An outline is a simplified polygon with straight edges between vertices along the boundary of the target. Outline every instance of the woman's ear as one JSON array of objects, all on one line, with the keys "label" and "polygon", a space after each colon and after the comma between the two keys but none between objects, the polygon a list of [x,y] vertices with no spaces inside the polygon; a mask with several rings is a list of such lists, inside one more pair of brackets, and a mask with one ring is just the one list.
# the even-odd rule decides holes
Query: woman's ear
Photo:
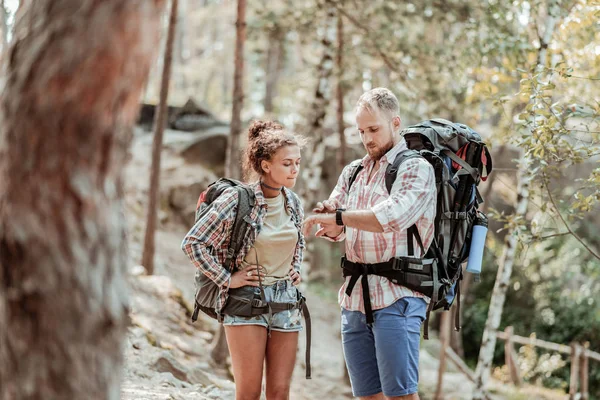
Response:
[{"label": "woman's ear", "polygon": [[262,160],[261,163],[261,168],[264,173],[269,173],[270,171],[270,163],[268,161],[264,160]]}]

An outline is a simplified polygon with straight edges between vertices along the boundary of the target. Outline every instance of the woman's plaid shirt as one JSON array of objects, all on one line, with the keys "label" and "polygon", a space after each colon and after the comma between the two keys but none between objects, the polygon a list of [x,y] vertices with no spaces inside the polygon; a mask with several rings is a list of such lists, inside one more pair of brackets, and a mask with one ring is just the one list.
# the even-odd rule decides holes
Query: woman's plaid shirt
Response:
[{"label": "woman's plaid shirt", "polygon": [[[185,237],[181,245],[182,249],[189,257],[193,264],[221,288],[221,292],[217,303],[216,312],[220,313],[227,299],[227,292],[232,273],[222,266],[225,260],[235,218],[235,212],[238,202],[238,191],[232,188],[226,190],[211,204],[210,208],[195,224]],[[251,248],[263,224],[263,220],[268,209],[259,182],[250,185],[255,190],[256,198],[255,206],[249,215],[252,221],[250,232],[245,238],[243,246],[235,261],[235,268],[240,265]],[[305,243],[301,228],[304,215],[300,201],[296,194],[284,187],[284,190],[287,211],[291,214],[298,231],[298,240],[293,258],[293,266],[296,271],[300,272]]]},{"label": "woman's plaid shirt", "polygon": [[[350,261],[360,263],[378,263],[387,261],[395,257],[407,255],[407,229],[416,223],[426,249],[433,240],[436,206],[436,188],[433,167],[423,158],[413,158],[404,162],[400,168],[390,194],[385,187],[385,170],[400,152],[407,150],[406,141],[402,140],[380,159],[380,166],[368,183],[368,178],[375,164],[368,155],[362,159],[363,170],[359,174],[348,192],[349,181],[355,169],[350,165],[344,169],[329,199],[339,208],[350,210],[372,210],[383,228],[383,233],[368,232],[347,227],[346,232],[332,240],[337,241],[345,240],[346,257]],[[370,274],[368,278],[371,303],[373,310],[384,308],[392,304],[400,298],[409,296],[427,298],[423,295],[400,285],[394,284],[386,278]],[[364,312],[362,287],[359,283],[354,288],[350,297],[344,293],[350,278],[348,276],[338,295],[339,303],[344,309]],[[420,256],[420,249],[415,240],[414,246],[415,256]]]}]

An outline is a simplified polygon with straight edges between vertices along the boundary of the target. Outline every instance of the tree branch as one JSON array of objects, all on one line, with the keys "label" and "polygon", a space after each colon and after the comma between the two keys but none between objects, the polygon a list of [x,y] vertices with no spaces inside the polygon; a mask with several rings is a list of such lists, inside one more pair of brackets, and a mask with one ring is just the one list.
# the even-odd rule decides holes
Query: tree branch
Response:
[{"label": "tree branch", "polygon": [[600,254],[597,253],[586,244],[579,236],[576,232],[574,232],[566,220],[562,215],[554,199],[550,190],[547,182],[547,178],[545,174],[543,174],[543,183],[549,196],[550,201],[555,209],[558,215],[570,235],[571,234],[591,255],[600,260]]},{"label": "tree branch", "polygon": [[405,70],[401,70],[395,62],[388,57],[380,47],[377,42],[372,36],[373,34],[371,30],[367,27],[362,24],[354,17],[347,12],[338,4],[334,5],[340,13],[344,16],[354,25],[358,28],[365,32],[367,37],[373,45],[377,53],[381,58],[385,65],[393,71],[404,77],[403,83],[410,87],[408,77],[408,72]]},{"label": "tree branch", "polygon": [[533,241],[541,241],[552,238],[566,236],[566,235],[570,235],[571,233],[567,231],[568,232],[561,232],[544,236],[533,236]]},{"label": "tree branch", "polygon": [[587,77],[583,77],[579,76],[570,75],[567,77],[572,78],[588,80],[597,81],[595,80],[600,80],[600,78]]}]

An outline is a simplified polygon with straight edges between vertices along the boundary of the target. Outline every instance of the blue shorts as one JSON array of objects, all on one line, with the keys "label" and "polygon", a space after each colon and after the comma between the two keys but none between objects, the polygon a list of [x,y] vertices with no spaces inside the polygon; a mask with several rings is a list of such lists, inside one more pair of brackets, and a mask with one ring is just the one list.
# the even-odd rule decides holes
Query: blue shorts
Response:
[{"label": "blue shorts", "polygon": [[420,332],[421,324],[425,320],[427,304],[424,299],[413,297],[403,297],[388,307],[374,311],[374,322],[371,328],[366,323],[366,315],[360,312],[342,309],[341,326],[343,349],[354,396],[359,397],[374,395],[381,392],[388,397],[409,395],[418,392]]},{"label": "blue shorts", "polygon": [[[264,314],[252,317],[244,317],[228,315],[224,315],[223,325],[228,326],[255,325],[259,325],[275,331],[290,332],[298,332],[302,330],[301,309],[295,308],[291,310],[287,310],[275,313],[270,316],[268,314]],[[272,285],[264,286],[266,301],[282,303],[294,303],[298,301],[298,291],[296,287],[292,285],[288,279],[278,281]],[[260,295],[260,288],[255,286],[254,291],[256,295]]]}]

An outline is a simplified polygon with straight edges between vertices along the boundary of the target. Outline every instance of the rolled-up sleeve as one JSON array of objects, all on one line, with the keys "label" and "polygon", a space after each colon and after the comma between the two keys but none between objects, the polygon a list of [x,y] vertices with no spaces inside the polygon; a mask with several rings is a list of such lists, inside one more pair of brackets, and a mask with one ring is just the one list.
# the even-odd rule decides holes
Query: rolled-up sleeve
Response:
[{"label": "rolled-up sleeve", "polygon": [[432,166],[424,158],[414,158],[406,161],[397,176],[388,199],[375,205],[371,209],[382,226],[384,233],[404,231],[417,222],[429,207],[435,202],[436,196],[435,174]]},{"label": "rolled-up sleeve", "polygon": [[210,207],[204,214],[194,225],[185,237],[182,243],[181,247],[184,252],[190,259],[195,266],[217,285],[221,287],[230,281],[231,273],[226,269],[222,265],[217,254],[218,251],[226,251],[226,245],[231,234],[237,202],[237,191],[234,189],[227,189],[214,201]]},{"label": "rolled-up sleeve", "polygon": [[[348,198],[349,186],[349,181],[358,164],[354,162],[344,168],[333,191],[330,195],[328,201],[335,205],[336,208],[346,208]],[[323,239],[332,242],[340,242],[346,239],[345,228],[337,237],[333,238],[326,236],[322,236]]]}]

